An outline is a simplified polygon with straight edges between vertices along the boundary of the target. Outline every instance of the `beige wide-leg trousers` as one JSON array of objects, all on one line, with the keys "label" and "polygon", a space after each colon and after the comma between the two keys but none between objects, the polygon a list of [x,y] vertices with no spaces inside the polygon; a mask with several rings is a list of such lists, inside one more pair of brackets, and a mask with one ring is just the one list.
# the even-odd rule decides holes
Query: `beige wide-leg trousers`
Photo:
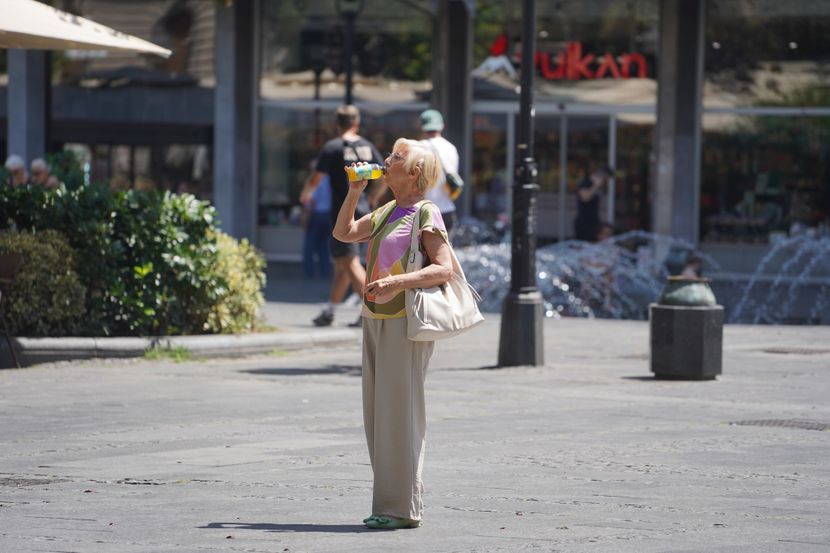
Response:
[{"label": "beige wide-leg trousers", "polygon": [[428,363],[434,350],[434,342],[413,342],[406,338],[407,318],[387,319],[363,319],[363,359],[362,374],[364,423],[370,457],[374,475],[372,514],[420,520],[423,512],[422,493],[423,487],[421,478],[424,454],[426,427],[424,385]]}]

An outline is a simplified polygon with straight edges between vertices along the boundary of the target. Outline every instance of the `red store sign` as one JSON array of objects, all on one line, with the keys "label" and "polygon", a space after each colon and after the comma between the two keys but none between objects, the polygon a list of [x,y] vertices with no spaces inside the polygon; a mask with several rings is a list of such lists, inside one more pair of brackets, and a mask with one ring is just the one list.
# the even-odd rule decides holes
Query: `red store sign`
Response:
[{"label": "red store sign", "polygon": [[583,53],[581,42],[567,42],[565,51],[557,53],[554,63],[549,52],[536,52],[535,57],[535,66],[540,72],[542,77],[549,80],[571,80],[598,79],[608,77],[616,79],[639,78],[647,78],[647,65],[645,57],[638,53],[626,53],[621,55],[619,61],[612,54],[607,52],[601,57],[591,54]]},{"label": "red store sign", "polygon": [[[646,58],[641,53],[625,53],[618,57],[607,52],[600,57],[591,53],[584,53],[582,43],[575,41],[565,42],[565,49],[554,55],[548,52],[535,52],[534,65],[543,78],[550,80],[576,80],[610,78],[616,79],[639,78],[646,78],[648,72]],[[507,35],[503,33],[491,44],[490,55],[476,71],[484,73],[499,71],[504,71],[514,78],[518,77],[515,70],[521,58],[520,52],[511,59],[508,58],[509,43]]]}]

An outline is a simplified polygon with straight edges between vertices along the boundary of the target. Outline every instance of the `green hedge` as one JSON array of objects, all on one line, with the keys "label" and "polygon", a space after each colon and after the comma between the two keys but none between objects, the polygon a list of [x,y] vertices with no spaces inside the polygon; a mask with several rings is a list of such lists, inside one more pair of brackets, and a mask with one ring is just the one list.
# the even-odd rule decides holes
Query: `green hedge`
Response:
[{"label": "green hedge", "polygon": [[16,335],[39,336],[74,334],[80,330],[84,311],[85,288],[81,285],[75,269],[75,253],[60,233],[50,230],[35,233],[0,232],[0,253],[22,253],[23,263],[5,301],[5,308],[11,332]]},{"label": "green hedge", "polygon": [[[101,336],[120,335],[194,334],[231,328],[250,328],[251,323],[217,324],[211,317],[222,302],[254,303],[258,308],[263,302],[258,290],[254,294],[247,288],[229,288],[227,280],[228,271],[222,269],[217,241],[215,208],[191,195],[176,195],[168,192],[144,191],[111,192],[103,186],[93,185],[69,189],[48,190],[41,187],[1,188],[0,193],[0,228],[36,231],[53,229],[65,235],[77,256],[77,273],[86,291],[85,314],[80,334]],[[233,270],[247,271],[263,265],[249,264]],[[237,298],[232,294],[249,294],[244,298]]]}]

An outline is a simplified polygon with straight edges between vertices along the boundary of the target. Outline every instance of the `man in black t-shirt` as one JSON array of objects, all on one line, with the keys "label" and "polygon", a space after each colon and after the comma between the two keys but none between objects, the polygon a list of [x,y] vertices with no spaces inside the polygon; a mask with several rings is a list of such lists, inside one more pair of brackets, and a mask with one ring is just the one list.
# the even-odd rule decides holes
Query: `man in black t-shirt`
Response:
[{"label": "man in black t-shirt", "polygon": [[578,184],[577,196],[577,215],[575,221],[575,239],[590,242],[597,242],[600,228],[599,206],[601,193],[613,173],[610,167],[604,166],[597,169],[587,176]]},{"label": "man in black t-shirt", "polygon": [[[332,195],[331,210],[331,221],[333,227],[349,189],[349,183],[344,167],[360,161],[382,164],[383,160],[379,152],[373,144],[358,134],[360,122],[360,114],[357,108],[351,105],[343,105],[336,110],[336,121],[340,136],[327,142],[319,155],[315,169],[301,193],[301,202],[305,201],[319,184],[325,173],[329,176]],[[335,306],[342,301],[350,283],[355,293],[362,298],[365,284],[365,271],[360,261],[358,245],[341,242],[331,237],[331,253],[334,260],[334,275],[331,284],[329,302],[313,321],[316,326],[329,326],[333,323]],[[368,212],[386,188],[381,184],[370,200],[364,196],[358,206],[357,218]],[[361,319],[357,320],[352,326],[359,326]]]}]

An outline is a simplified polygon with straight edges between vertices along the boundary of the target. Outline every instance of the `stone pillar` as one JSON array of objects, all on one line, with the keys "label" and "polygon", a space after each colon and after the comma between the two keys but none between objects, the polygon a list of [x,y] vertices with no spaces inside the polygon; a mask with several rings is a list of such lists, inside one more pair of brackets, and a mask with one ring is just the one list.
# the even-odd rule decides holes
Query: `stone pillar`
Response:
[{"label": "stone pillar", "polygon": [[214,158],[214,203],[218,211],[222,230],[238,238],[246,237],[255,243],[257,224],[257,193],[255,180],[254,151],[258,144],[253,135],[257,88],[254,45],[255,24],[253,0],[237,0],[229,6],[223,4],[216,7],[215,49]]},{"label": "stone pillar", "polygon": [[696,244],[699,236],[700,162],[703,65],[704,56],[705,0],[660,0],[659,39],[657,58],[658,93],[657,102],[657,122],[655,135],[656,175],[653,208],[653,230],[658,233],[674,236]]},{"label": "stone pillar", "polygon": [[[433,48],[432,63],[433,85],[432,104],[444,114],[446,127],[443,135],[458,148],[460,159],[459,171],[466,184],[470,182],[472,153],[472,95],[473,19],[474,9],[472,0],[440,0],[437,5],[437,10],[432,44]],[[472,198],[470,184],[465,190],[457,204],[461,214],[470,214]]]},{"label": "stone pillar", "polygon": [[49,81],[49,59],[48,52],[40,50],[8,49],[7,129],[8,133],[8,154],[17,154],[25,160],[28,166],[32,160],[38,157],[45,157],[48,141]]}]

